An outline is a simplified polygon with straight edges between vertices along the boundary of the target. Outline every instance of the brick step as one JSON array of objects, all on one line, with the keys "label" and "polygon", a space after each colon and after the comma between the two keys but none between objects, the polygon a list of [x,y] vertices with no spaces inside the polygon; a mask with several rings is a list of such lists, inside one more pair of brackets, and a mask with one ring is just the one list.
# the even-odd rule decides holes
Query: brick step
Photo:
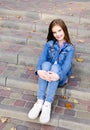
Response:
[{"label": "brick step", "polygon": [[[34,33],[34,36],[32,32],[29,36],[28,39],[26,39],[22,37],[21,36],[17,38],[18,37],[6,36],[2,35],[2,37],[0,45],[0,61],[5,62],[16,64],[28,65],[33,64],[35,65],[39,55],[40,55],[41,50],[43,45],[44,45],[45,41],[41,39],[40,41],[35,39],[38,37],[37,34]],[[75,45],[76,53],[78,53],[79,58],[80,56],[86,60],[90,59],[89,58],[87,54],[89,54],[90,50],[89,41],[89,39],[86,39],[87,42],[85,43],[83,43],[85,41],[81,41],[83,42],[81,43],[77,42],[79,43],[74,43]],[[86,57],[86,58],[83,57],[87,56]],[[34,53],[35,52],[37,53]]]},{"label": "brick step", "polygon": [[[27,18],[27,21],[32,18],[34,20],[46,20],[50,21],[54,19],[55,18],[61,18],[68,22],[80,23],[81,24],[88,23],[86,24],[90,23],[89,13],[88,15],[88,13],[84,15],[81,14],[81,16],[78,12],[78,15],[70,15],[63,13],[63,14],[59,12],[55,11],[54,14],[52,11],[52,13],[47,10],[45,11],[47,12],[35,10],[34,12],[34,10],[32,11],[30,7],[28,11],[24,10],[20,10],[20,8],[18,9],[13,9],[15,8],[12,9],[0,8],[0,13],[1,11],[0,15],[1,15],[3,19],[3,16],[7,15],[7,18],[10,18],[11,15],[11,18],[15,20],[17,19],[21,20],[20,19],[24,21],[26,21]],[[85,8],[85,3],[84,6]]]},{"label": "brick step", "polygon": [[31,45],[14,44],[10,43],[4,43],[0,44],[0,62],[8,63],[11,64],[22,65],[26,66],[25,65],[29,66],[30,65],[35,66],[36,64],[41,51],[41,48],[36,46],[37,47],[35,47]]},{"label": "brick step", "polygon": [[24,28],[23,30],[19,30],[13,29],[2,28],[0,34],[0,41],[5,43],[6,42],[12,43],[13,45],[13,43],[16,44],[23,44],[21,45],[25,44],[28,45],[41,46],[42,48],[42,45],[46,42],[46,38],[45,34],[36,32],[33,32],[33,30],[29,31],[24,31]]},{"label": "brick step", "polygon": [[[20,30],[5,28],[1,28],[0,37],[0,41],[2,42],[6,42],[4,41],[9,42],[7,41],[14,43],[12,42],[19,44],[32,44],[37,43],[39,46],[45,43],[46,41],[47,34],[36,31],[34,33],[34,30],[28,31]],[[89,48],[88,43],[90,43],[90,39],[89,37],[85,37],[79,38],[76,36],[72,34],[71,35],[71,39],[74,44],[77,45],[77,48],[79,44],[80,45],[80,43],[83,44],[83,45],[86,44],[85,47],[86,47],[88,46]],[[81,46],[83,47],[82,45]]]},{"label": "brick step", "polygon": [[[89,46],[90,47],[90,43],[88,42],[88,40],[79,44],[79,42],[78,42],[75,44],[75,48],[77,52],[81,52],[81,53],[84,53],[85,52],[85,53],[88,53],[89,55],[90,51],[89,50],[90,50]],[[84,44],[83,43],[84,43]],[[82,45],[83,44],[83,45]],[[87,59],[88,59],[88,58]]]},{"label": "brick step", "polygon": [[[31,90],[36,92],[37,90],[37,76],[35,76],[34,71],[35,71],[35,67],[33,65],[29,66],[23,66],[11,64],[7,64],[1,63],[0,66],[0,84],[6,87],[20,88],[22,89],[26,88],[27,90]],[[90,73],[88,70],[90,70],[90,68],[89,64],[87,64],[83,62],[83,63],[79,64],[81,63],[75,63],[75,67],[73,67],[72,74],[72,75],[68,83],[65,87],[66,88],[62,89],[62,93],[66,93],[64,94],[68,95],[72,97],[76,97],[77,96],[81,99],[90,99],[90,90],[89,85],[90,87],[90,81],[89,77]],[[61,89],[58,89],[57,95],[58,94],[60,94]],[[90,64],[90,59],[89,62]]]},{"label": "brick step", "polygon": [[[39,47],[40,49],[41,50],[43,46],[46,42],[46,41],[44,38],[43,41],[41,37],[41,41],[39,37],[39,40],[36,35],[35,37],[31,35],[28,35],[30,36],[26,38],[19,36],[21,37],[17,36],[19,37],[4,35],[0,35],[0,45],[2,45],[8,42],[8,43],[13,45],[14,43],[15,47],[17,45],[22,45],[29,46],[27,45],[32,46]],[[84,39],[77,40],[75,39],[74,41],[74,38],[72,42],[75,46],[76,52],[80,52],[84,53],[84,52],[89,54],[90,52],[90,42],[89,38],[87,39],[82,40]]]},{"label": "brick step", "polygon": [[[11,42],[1,42],[0,45],[0,61],[6,63],[14,64],[19,65],[31,65],[35,66],[39,57],[40,53],[42,49],[43,44],[42,43],[39,47],[39,42],[38,44],[33,42],[30,42],[33,44],[27,44],[27,42],[25,43],[15,44]],[[89,55],[89,51],[90,49],[88,43],[86,47],[84,44],[84,43],[80,43],[77,45],[80,46],[76,48],[76,51],[75,58],[82,58],[86,63],[89,62],[90,58]],[[84,47],[84,52],[82,52],[82,51]],[[82,47],[82,48],[81,50],[80,47]],[[82,44],[83,44],[83,48],[82,45]]]},{"label": "brick step", "polygon": [[[82,130],[80,129],[89,130],[90,128],[90,121],[89,123],[90,115],[90,100],[84,99],[84,100],[76,98],[73,98],[69,97],[65,99],[60,96],[55,96],[54,103],[53,101],[52,108],[51,119],[49,123],[46,124],[48,125],[63,128],[63,129],[66,128],[72,130],[74,126],[76,130]],[[3,117],[11,118],[18,119],[18,120],[30,122],[35,123],[40,123],[38,118],[35,120],[30,120],[27,116],[28,113],[31,108],[35,102],[36,101],[36,97],[34,92],[29,90],[28,91],[24,88],[25,89],[21,89],[17,88],[18,89],[8,88],[0,86],[0,116]],[[69,103],[71,107],[67,107],[67,106]]]},{"label": "brick step", "polygon": [[[15,59],[15,61],[19,61],[20,60],[16,59],[15,58],[16,57],[20,57],[18,56],[21,55],[31,58],[35,58],[35,55],[39,56],[42,49],[42,47],[41,47],[36,44],[36,46],[30,45],[26,44],[28,43],[24,44],[20,43],[22,44],[15,44],[10,42],[6,43],[8,42],[1,42],[0,45],[0,55],[1,53],[0,61],[6,62],[7,62],[9,63],[7,56],[10,58],[11,57],[13,57],[13,54],[15,56],[14,59]],[[79,51],[77,47],[76,49],[76,52],[75,57],[78,58],[83,58],[84,61],[88,62],[89,59],[90,61],[89,53],[81,52],[79,48]],[[82,46],[82,43],[79,43],[78,45],[79,47]],[[87,45],[88,51],[89,49],[89,42]],[[18,62],[14,62],[16,64],[20,64],[20,62],[16,63]],[[12,61],[13,59],[11,59],[11,63],[14,63]],[[85,51],[85,47],[83,43],[84,49]],[[6,59],[8,61],[5,61],[3,60]],[[38,54],[33,53],[35,52]],[[27,63],[26,65],[28,65]],[[6,58],[5,57],[4,59],[5,56]]]},{"label": "brick step", "polygon": [[54,14],[61,14],[74,15],[78,16],[79,15],[83,15],[85,18],[87,13],[87,15],[89,15],[89,11],[88,13],[89,7],[89,0],[87,0],[87,3],[85,0],[81,1],[77,2],[79,1],[73,1],[73,0],[71,1],[67,0],[67,3],[65,0],[61,1],[63,0],[59,0],[60,3],[62,2],[62,4],[57,3],[59,2],[57,1],[52,1],[48,0],[48,2],[37,0],[38,1],[34,0],[32,1],[26,0],[28,1],[22,0],[16,1],[12,0],[11,2],[9,1],[4,0],[4,1],[1,2],[1,7],[5,8],[3,9],[15,10],[26,11],[30,12],[31,11],[43,12],[48,13],[48,12]]},{"label": "brick step", "polygon": [[[21,30],[16,31],[18,30],[12,30],[14,29],[10,30],[4,29],[0,32],[3,34],[0,35],[0,39],[1,43],[0,44],[5,44],[3,43],[8,42],[12,44],[14,43],[15,44],[21,44],[21,45],[23,44],[28,45],[32,45],[38,47],[40,47],[41,48],[44,44],[46,41],[46,36],[43,34],[36,32],[30,32],[26,31],[28,32],[24,32]],[[74,39],[72,39],[72,43],[76,46],[75,47],[78,52],[82,52],[89,53],[90,47],[90,38],[85,38],[77,39],[72,37],[70,37]]]},{"label": "brick step", "polygon": [[29,30],[22,29],[18,29],[5,27],[1,27],[0,29],[0,33],[1,35],[12,36],[18,37],[22,36],[21,39],[23,37],[27,39],[28,38],[34,38],[32,39],[36,38],[37,41],[38,39],[41,40],[42,38],[42,40],[46,38],[47,35],[45,33],[37,31],[33,29],[34,30],[29,29]]},{"label": "brick step", "polygon": [[[45,33],[44,36],[47,32],[49,23],[51,23],[49,22],[51,21],[47,22],[40,20],[38,21],[30,20],[30,22],[26,22],[13,20],[5,19],[3,18],[0,22],[1,29],[2,28],[14,29],[17,30],[24,29],[24,31],[25,33],[25,30],[30,31],[35,31],[43,33]],[[81,38],[83,37],[86,38],[84,37],[88,38],[90,33],[89,27],[90,28],[89,24],[86,23],[86,24],[73,23],[67,22],[68,29],[70,33],[70,35],[75,37],[77,38]]]},{"label": "brick step", "polygon": [[[38,30],[36,31],[46,32],[46,30],[48,26],[47,24],[41,21],[38,22],[38,21],[35,22],[34,20],[30,20],[29,22],[18,21],[10,20],[5,19],[4,21],[3,18],[0,22],[0,27],[12,29],[13,28],[14,29],[21,30],[19,29],[24,29],[25,32],[25,30],[30,31],[34,31]],[[43,27],[42,28],[42,26],[43,26]]]},{"label": "brick step", "polygon": [[[38,47],[40,47],[40,48],[45,44],[46,40],[46,38],[45,40],[46,36],[42,36],[42,34],[35,33],[31,32],[22,33],[22,32],[17,31],[16,35],[14,32],[13,34],[11,33],[10,35],[6,34],[8,35],[2,34],[0,34],[0,45],[2,42],[2,44],[6,42],[12,43],[13,45],[13,43],[16,44],[21,44],[21,45],[23,44],[30,45]],[[77,51],[82,52],[89,53],[90,47],[89,43],[90,45],[90,38],[85,38],[75,39],[77,38],[73,39],[75,38],[71,39],[73,44],[75,45]]]}]

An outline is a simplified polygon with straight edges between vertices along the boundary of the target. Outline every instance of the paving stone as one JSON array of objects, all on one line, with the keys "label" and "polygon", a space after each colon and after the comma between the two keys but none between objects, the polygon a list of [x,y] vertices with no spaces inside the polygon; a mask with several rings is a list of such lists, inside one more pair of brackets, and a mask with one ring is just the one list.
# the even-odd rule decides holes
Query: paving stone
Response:
[{"label": "paving stone", "polygon": [[70,130],[68,129],[59,127],[55,130]]},{"label": "paving stone", "polygon": [[46,127],[45,125],[41,127],[43,130],[56,130],[56,127],[51,126],[47,125]]},{"label": "paving stone", "polygon": [[75,128],[75,130],[81,130],[82,129],[89,130],[89,126],[83,125],[78,123],[70,122],[68,120],[68,123],[65,121],[60,120],[59,123],[59,125],[66,128],[67,129],[73,130],[71,129]]},{"label": "paving stone", "polygon": [[22,94],[17,92],[18,93],[14,92],[10,94],[10,98],[17,99],[22,99]]},{"label": "paving stone", "polygon": [[6,125],[6,123],[1,123],[0,121],[0,130],[4,130],[3,129]]},{"label": "paving stone", "polygon": [[32,108],[34,103],[30,102],[26,102],[25,107],[25,108],[29,108],[29,110]]},{"label": "paving stone", "polygon": [[75,109],[85,111],[87,111],[87,105],[76,104],[75,107]]},{"label": "paving stone", "polygon": [[18,130],[28,130],[28,127],[22,126],[20,126],[20,125],[15,128]]},{"label": "paving stone", "polygon": [[55,107],[55,112],[59,114],[63,114],[64,112],[64,108],[60,107]]},{"label": "paving stone", "polygon": [[36,97],[32,95],[26,94],[24,94],[22,98],[23,99],[29,101],[35,102],[36,101]]},{"label": "paving stone", "polygon": [[77,113],[77,117],[88,120],[90,120],[90,113],[89,112],[85,112],[79,111]]},{"label": "paving stone", "polygon": [[11,93],[11,91],[7,90],[2,90],[4,89],[0,90],[0,96],[7,97],[9,97]]},{"label": "paving stone", "polygon": [[2,104],[9,105],[13,105],[15,101],[14,99],[10,99],[7,98],[3,99],[4,100],[0,103]]},{"label": "paving stone", "polygon": [[6,126],[2,129],[5,130],[12,130],[10,129],[15,128],[15,125],[10,123],[6,124]]},{"label": "paving stone", "polygon": [[71,116],[75,116],[75,112],[76,114],[75,110],[70,110],[66,109],[64,112],[64,114]]},{"label": "paving stone", "polygon": [[23,106],[25,105],[25,101],[21,100],[16,100],[14,104],[16,106],[24,107]]},{"label": "paving stone", "polygon": [[90,101],[86,100],[80,100],[80,103],[83,105],[89,105],[90,103]]},{"label": "paving stone", "polygon": [[5,98],[1,96],[0,96],[0,102],[3,102],[1,101]]},{"label": "paving stone", "polygon": [[87,111],[88,110],[89,113],[90,111],[90,106],[89,104]]}]

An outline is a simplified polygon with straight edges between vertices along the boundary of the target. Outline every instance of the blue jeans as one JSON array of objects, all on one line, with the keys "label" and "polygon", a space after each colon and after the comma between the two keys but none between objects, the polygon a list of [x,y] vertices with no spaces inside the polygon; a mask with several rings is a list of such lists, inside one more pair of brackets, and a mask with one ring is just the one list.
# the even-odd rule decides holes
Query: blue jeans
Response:
[{"label": "blue jeans", "polygon": [[[38,80],[38,89],[37,98],[40,99],[47,101],[51,103],[53,102],[56,91],[58,87],[59,81],[60,80],[49,82],[40,78]],[[58,73],[60,68],[58,64],[53,64],[53,65],[49,62],[44,62],[42,65],[42,70],[51,71],[57,73]]]}]

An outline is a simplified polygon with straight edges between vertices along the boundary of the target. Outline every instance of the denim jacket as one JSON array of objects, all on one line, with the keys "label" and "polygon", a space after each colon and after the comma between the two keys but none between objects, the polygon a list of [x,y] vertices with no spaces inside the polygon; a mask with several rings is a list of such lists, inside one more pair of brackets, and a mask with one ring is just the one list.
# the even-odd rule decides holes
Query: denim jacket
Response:
[{"label": "denim jacket", "polygon": [[42,63],[46,61],[51,62],[51,64],[54,64],[56,61],[58,65],[59,64],[61,69],[60,70],[58,74],[59,74],[60,78],[60,84],[64,84],[62,83],[66,81],[64,80],[68,80],[66,79],[70,76],[71,72],[72,63],[74,55],[75,50],[73,45],[69,44],[70,43],[65,42],[62,48],[60,46],[58,42],[59,41],[55,41],[51,40],[47,42],[44,46],[41,54],[36,67],[36,71],[39,70],[41,70]]}]

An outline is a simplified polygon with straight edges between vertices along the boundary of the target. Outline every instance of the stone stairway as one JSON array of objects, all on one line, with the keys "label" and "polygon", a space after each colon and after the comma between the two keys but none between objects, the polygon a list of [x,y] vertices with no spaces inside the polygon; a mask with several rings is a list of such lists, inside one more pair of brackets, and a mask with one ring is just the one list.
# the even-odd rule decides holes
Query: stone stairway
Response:
[{"label": "stone stairway", "polygon": [[[0,116],[15,118],[20,120],[32,122],[39,123],[38,119],[33,121],[33,120],[28,119],[27,114],[29,110],[32,106],[36,100],[37,84],[37,78],[34,74],[34,70],[43,45],[45,42],[48,26],[51,20],[59,17],[63,19],[67,23],[73,44],[75,45],[76,51],[73,67],[72,75],[68,84],[63,88],[58,88],[52,110],[51,121],[47,125],[64,128],[72,130],[79,130],[90,130],[90,70],[90,56],[89,58],[90,52],[90,18],[88,13],[85,17],[75,14],[75,16],[61,13],[57,11],[57,14],[52,14],[49,9],[46,13],[44,10],[40,10],[41,8],[37,11],[38,8],[34,7],[31,7],[31,10],[27,8],[24,10],[22,10],[22,3],[20,8],[16,7],[11,8],[12,3],[6,2],[9,9],[6,8],[6,5],[4,8],[0,7]],[[77,58],[82,58],[84,62],[77,62]],[[62,98],[63,94],[66,98],[64,99]],[[68,104],[72,106],[67,107]],[[56,4],[51,2],[50,4]],[[42,4],[44,2],[41,2],[41,6]],[[32,1],[35,2],[37,1]]]}]

